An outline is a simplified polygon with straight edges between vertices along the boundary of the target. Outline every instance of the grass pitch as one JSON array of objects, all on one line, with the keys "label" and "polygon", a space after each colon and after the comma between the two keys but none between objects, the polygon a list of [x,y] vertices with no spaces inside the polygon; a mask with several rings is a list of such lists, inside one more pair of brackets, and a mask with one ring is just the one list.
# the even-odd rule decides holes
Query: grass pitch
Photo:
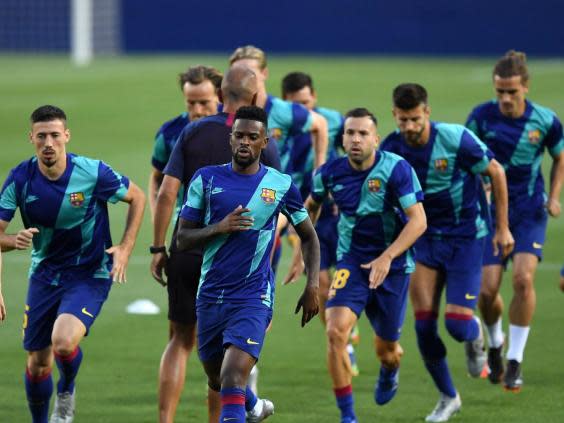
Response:
[{"label": "grass pitch", "polygon": [[[29,113],[40,104],[53,103],[67,111],[72,138],[67,151],[102,159],[146,188],[154,133],[161,123],[181,112],[183,104],[174,76],[190,65],[204,63],[226,68],[226,57],[133,57],[98,60],[85,70],[72,67],[66,57],[0,56],[0,109],[1,137],[0,174],[4,180],[9,169],[34,153],[27,139]],[[84,360],[77,382],[77,423],[150,422],[157,421],[157,379],[160,356],[167,341],[166,291],[150,278],[148,246],[152,236],[148,210],[128,272],[128,285],[115,286],[89,337],[83,341]],[[283,74],[300,69],[313,74],[321,105],[345,112],[352,107],[366,106],[378,115],[382,136],[394,129],[391,113],[391,91],[396,84],[409,81],[422,83],[429,90],[433,119],[462,123],[473,106],[492,97],[491,70],[495,60],[310,57],[271,57],[269,91],[278,95]],[[521,394],[509,394],[483,380],[473,380],[466,375],[462,345],[450,340],[441,322],[441,331],[447,347],[452,374],[463,401],[462,412],[453,420],[457,422],[564,422],[563,395],[564,367],[560,366],[564,344],[563,315],[564,295],[557,290],[558,271],[563,261],[564,219],[550,219],[544,261],[539,267],[536,282],[538,302],[523,366],[525,383]],[[312,422],[339,421],[325,362],[325,337],[317,319],[302,330],[293,311],[302,283],[286,287],[278,286],[274,323],[261,357],[260,394],[275,401],[276,413],[271,422]],[[436,403],[438,395],[421,362],[415,340],[412,313],[408,309],[402,342],[405,354],[402,362],[400,388],[396,398],[384,407],[376,407],[372,396],[378,368],[370,329],[365,319],[361,320],[361,344],[357,350],[361,374],[353,380],[357,414],[361,422],[384,421],[393,422],[422,421]],[[0,423],[30,421],[23,386],[25,354],[21,347],[21,321],[27,283],[28,251],[4,254],[3,291],[8,310],[8,320],[0,325]],[[559,88],[564,78],[564,61],[531,61],[530,98],[550,108],[564,119],[564,96]],[[195,354],[190,359],[185,389],[177,413],[177,422],[205,422],[205,377]],[[125,313],[126,304],[138,298],[150,298],[163,310],[158,316],[133,316]],[[125,218],[125,206],[110,206],[114,241],[120,238]],[[506,275],[502,291],[507,303],[512,283]],[[22,225],[17,217],[8,231],[13,232]],[[285,253],[280,269],[282,274],[288,261]]]}]

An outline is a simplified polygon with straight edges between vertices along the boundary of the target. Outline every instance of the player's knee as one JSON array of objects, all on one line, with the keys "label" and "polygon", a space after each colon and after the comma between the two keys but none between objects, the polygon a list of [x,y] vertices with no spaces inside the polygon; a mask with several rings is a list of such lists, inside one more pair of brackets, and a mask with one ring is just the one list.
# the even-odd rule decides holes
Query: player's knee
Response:
[{"label": "player's knee", "polygon": [[27,368],[32,377],[40,377],[48,375],[52,370],[52,360],[44,356],[36,354],[30,354],[27,361]]},{"label": "player's knee", "polygon": [[71,338],[62,336],[55,336],[52,340],[52,345],[53,351],[56,355],[61,356],[67,356],[73,353],[77,346],[72,340]]},{"label": "player's knee", "polygon": [[221,388],[221,380],[218,378],[209,378],[208,376],[208,386],[211,390],[216,392],[220,392]]},{"label": "player's knee", "polygon": [[337,349],[340,348],[346,348],[348,337],[348,331],[344,326],[337,323],[328,321],[327,323],[326,332],[327,335],[329,348]]},{"label": "player's knee", "polygon": [[524,271],[513,274],[513,287],[516,294],[524,297],[531,294],[534,288],[533,285],[533,276],[532,272]]},{"label": "player's knee", "polygon": [[240,372],[232,370],[233,371],[222,371],[220,384],[222,388],[228,388],[239,387],[244,389],[246,385],[246,377]]},{"label": "player's knee", "polygon": [[180,347],[190,352],[194,348],[195,344],[195,325],[177,324],[177,323],[172,326],[172,331],[171,342]]},{"label": "player's knee", "polygon": [[451,313],[446,313],[445,325],[450,335],[459,342],[475,340],[479,333],[479,327],[477,321],[470,315],[466,315]]}]

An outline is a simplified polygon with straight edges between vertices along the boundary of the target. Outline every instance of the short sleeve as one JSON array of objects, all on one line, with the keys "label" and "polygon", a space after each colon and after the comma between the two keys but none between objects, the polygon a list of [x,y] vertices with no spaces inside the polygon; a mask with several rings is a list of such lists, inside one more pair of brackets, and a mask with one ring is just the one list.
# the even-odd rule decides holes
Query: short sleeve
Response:
[{"label": "short sleeve", "polygon": [[14,175],[14,170],[12,170],[8,176],[4,184],[0,193],[0,220],[7,221],[7,222],[11,221],[13,217],[18,206],[17,194],[16,189],[16,183]]},{"label": "short sleeve", "polygon": [[100,161],[98,172],[98,178],[95,193],[98,199],[112,203],[115,203],[124,199],[127,194],[129,186],[129,179],[113,170],[113,169],[104,162]]},{"label": "short sleeve", "polygon": [[196,122],[192,122],[185,127],[180,134],[171,153],[163,173],[180,180],[184,180],[184,149],[193,132],[197,127]]},{"label": "short sleeve", "polygon": [[462,168],[468,170],[474,174],[480,174],[486,170],[493,156],[493,154],[481,140],[472,132],[468,130],[464,130],[462,134],[457,158]]},{"label": "short sleeve", "polygon": [[556,157],[561,153],[564,148],[564,140],[562,124],[555,115],[552,124],[546,136],[543,141],[544,144],[547,148],[552,157]]},{"label": "short sleeve", "polygon": [[308,214],[303,205],[303,201],[299,191],[295,184],[292,182],[288,191],[285,195],[281,211],[289,220],[294,227],[298,225],[308,218]]},{"label": "short sleeve", "polygon": [[189,185],[186,202],[182,208],[180,215],[180,217],[186,220],[198,222],[203,222],[203,218],[205,211],[205,202],[203,177],[199,169],[194,175]]},{"label": "short sleeve", "polygon": [[473,110],[468,117],[465,124],[466,128],[473,132],[477,137],[480,137],[481,135],[479,131],[479,126],[476,112],[477,111]]},{"label": "short sleeve", "polygon": [[317,203],[321,203],[327,196],[327,190],[325,180],[325,176],[327,169],[326,165],[323,165],[315,171],[313,176],[312,183],[311,196]]},{"label": "short sleeve", "polygon": [[414,170],[406,160],[400,160],[395,165],[390,178],[391,186],[392,190],[401,206],[404,210],[423,200],[423,194],[420,183]]},{"label": "short sleeve", "polygon": [[155,139],[151,161],[153,167],[162,172],[163,172],[170,157],[170,152],[167,147],[165,138],[163,133],[159,131]]},{"label": "short sleeve", "polygon": [[310,131],[312,124],[313,120],[313,116],[307,108],[300,104],[296,103],[291,103],[292,110],[292,121],[289,133],[293,135],[302,133]]}]

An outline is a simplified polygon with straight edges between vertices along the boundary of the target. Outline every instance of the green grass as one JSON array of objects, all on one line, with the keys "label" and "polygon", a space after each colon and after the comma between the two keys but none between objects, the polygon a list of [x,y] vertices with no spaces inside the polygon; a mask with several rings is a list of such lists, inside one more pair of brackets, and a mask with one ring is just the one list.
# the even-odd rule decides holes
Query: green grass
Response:
[{"label": "green grass", "polygon": [[[12,166],[34,154],[27,138],[29,113],[40,104],[54,103],[67,111],[72,138],[67,150],[81,154],[101,158],[145,188],[150,168],[149,162],[153,136],[160,124],[181,111],[182,103],[174,77],[190,64],[205,63],[225,68],[225,57],[131,57],[119,59],[102,59],[85,69],[76,69],[64,58],[50,57],[0,56],[0,125],[2,129],[0,172],[2,180]],[[148,212],[128,272],[128,285],[115,286],[89,337],[83,341],[84,361],[78,380],[77,422],[156,422],[156,383],[160,357],[167,341],[166,292],[149,277],[149,256],[146,251],[152,237]],[[308,57],[280,57],[270,59],[270,92],[278,94],[281,77],[288,71],[303,70],[314,75],[321,105],[344,111],[355,106],[366,106],[378,115],[382,136],[395,128],[391,118],[391,91],[398,82],[417,81],[428,87],[434,119],[462,123],[473,106],[493,96],[490,77],[493,60]],[[563,295],[557,289],[558,269],[563,260],[564,220],[550,220],[544,260],[537,272],[538,305],[524,361],[525,388],[519,395],[504,393],[500,387],[466,377],[462,346],[445,336],[454,381],[463,398],[463,410],[454,422],[564,422],[564,411],[561,406],[564,369],[560,364],[564,347],[562,327]],[[318,320],[300,330],[298,318],[291,314],[302,286],[278,287],[274,323],[261,357],[260,393],[277,403],[273,423],[339,421],[325,362],[325,338]],[[358,351],[361,375],[354,380],[357,413],[361,422],[382,421],[394,422],[419,421],[434,407],[438,395],[421,362],[414,337],[412,311],[408,310],[402,342],[404,349],[400,389],[395,401],[379,409],[372,399],[378,364],[373,353],[371,331],[364,318],[361,322],[362,341]],[[27,285],[28,251],[4,254],[3,287],[9,318],[0,327],[0,423],[29,421],[22,381],[26,355],[21,346],[21,319]],[[559,88],[564,78],[564,61],[532,61],[530,97],[564,117],[564,96]],[[205,421],[205,378],[195,354],[189,361],[187,381],[177,415],[177,422]],[[125,306],[136,298],[151,298],[164,312],[157,316],[127,316]],[[123,229],[125,206],[110,206],[114,238],[118,240]],[[507,300],[511,290],[510,279],[506,277],[502,293]],[[20,227],[19,218],[14,220],[10,232]],[[288,263],[285,255],[280,269]]]}]

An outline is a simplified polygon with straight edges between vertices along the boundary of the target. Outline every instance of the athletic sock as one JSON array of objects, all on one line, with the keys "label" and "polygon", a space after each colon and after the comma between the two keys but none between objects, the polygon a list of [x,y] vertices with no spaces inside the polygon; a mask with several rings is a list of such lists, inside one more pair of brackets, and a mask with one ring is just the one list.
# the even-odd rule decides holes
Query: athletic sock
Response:
[{"label": "athletic sock", "polygon": [[245,406],[245,390],[238,388],[221,388],[221,402],[222,406],[220,418],[220,422],[229,421],[235,423],[245,423],[246,419]]},{"label": "athletic sock", "polygon": [[33,377],[27,368],[26,370],[24,380],[25,387],[28,404],[32,417],[32,423],[47,423],[48,419],[49,404],[53,389],[53,382],[50,369],[45,375]]},{"label": "athletic sock", "polygon": [[77,346],[75,350],[71,354],[64,356],[55,353],[55,361],[59,370],[60,378],[57,387],[57,393],[69,392],[73,392],[75,383],[75,379],[77,374],[83,357],[82,350]]},{"label": "athletic sock", "polygon": [[479,325],[480,323],[478,317],[466,314],[452,313],[445,313],[445,325],[450,335],[459,342],[472,341],[479,337],[480,330]]},{"label": "athletic sock", "polygon": [[456,390],[452,381],[446,358],[446,349],[438,333],[437,326],[437,314],[433,312],[416,312],[416,331],[418,346],[422,356],[425,366],[430,374],[438,390],[444,394],[452,398],[456,396]]},{"label": "athletic sock", "polygon": [[502,321],[501,316],[496,322],[490,325],[486,325],[486,330],[488,338],[488,344],[490,348],[500,348],[503,344],[504,338],[502,328]]},{"label": "athletic sock", "polygon": [[523,360],[524,351],[526,344],[530,328],[529,326],[518,326],[510,324],[509,329],[510,334],[509,339],[509,347],[506,356],[508,360],[517,360],[520,364]]},{"label": "athletic sock", "polygon": [[338,388],[334,388],[334,391],[338,408],[340,409],[342,418],[347,417],[356,419],[354,411],[354,400],[353,396],[352,385],[349,385],[344,387]]},{"label": "athletic sock", "polygon": [[[258,399],[249,386],[249,385],[246,386],[245,399],[245,408],[247,412],[249,412],[253,410],[257,404],[258,403]],[[262,401],[261,403],[261,409],[262,407]],[[259,412],[259,409],[255,411]]]}]

